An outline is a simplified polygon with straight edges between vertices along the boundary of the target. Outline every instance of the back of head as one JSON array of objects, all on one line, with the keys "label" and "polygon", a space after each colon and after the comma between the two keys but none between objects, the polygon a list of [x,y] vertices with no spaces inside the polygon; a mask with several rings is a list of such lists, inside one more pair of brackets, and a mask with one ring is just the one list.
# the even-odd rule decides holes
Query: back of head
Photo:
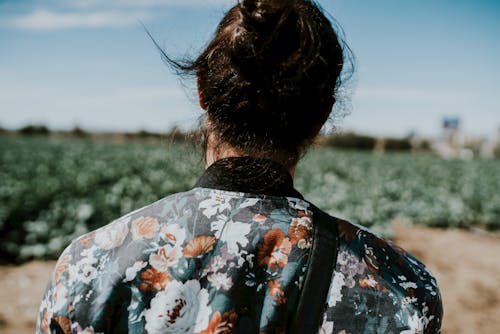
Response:
[{"label": "back of head", "polygon": [[344,61],[343,51],[332,25],[315,3],[309,0],[243,0],[229,10],[219,24],[215,36],[203,52],[188,68],[196,73],[202,105],[208,114],[209,133],[214,135],[219,143],[227,144],[249,155],[265,157],[274,157],[287,165],[296,163],[303,149],[310,144],[330,114]]}]

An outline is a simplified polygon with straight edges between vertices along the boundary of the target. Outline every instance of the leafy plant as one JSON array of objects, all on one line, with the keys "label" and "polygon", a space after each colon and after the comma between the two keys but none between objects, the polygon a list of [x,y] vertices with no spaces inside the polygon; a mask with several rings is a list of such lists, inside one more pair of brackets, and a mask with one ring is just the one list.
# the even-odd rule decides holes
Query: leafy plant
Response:
[{"label": "leafy plant", "polygon": [[[186,142],[173,140],[155,141],[137,139],[126,141],[98,140],[89,136],[84,138],[16,137],[0,136],[0,258],[7,262],[23,261],[33,258],[55,258],[71,240],[84,233],[106,224],[127,213],[171,194],[190,189],[203,170],[202,153]],[[310,151],[299,165],[296,172],[295,186],[308,200],[332,214],[366,226],[390,236],[390,223],[397,218],[411,219],[414,223],[446,227],[466,227],[479,226],[494,230],[500,229],[500,160],[444,160],[429,154],[387,153],[382,155],[367,151],[351,151],[328,148],[317,148]]]}]

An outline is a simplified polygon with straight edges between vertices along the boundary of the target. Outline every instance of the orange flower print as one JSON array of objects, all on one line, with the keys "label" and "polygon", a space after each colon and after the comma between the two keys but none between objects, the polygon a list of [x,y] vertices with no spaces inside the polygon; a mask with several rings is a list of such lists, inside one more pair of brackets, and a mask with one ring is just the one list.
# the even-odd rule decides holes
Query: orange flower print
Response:
[{"label": "orange flower print", "polygon": [[161,235],[166,241],[175,246],[180,246],[184,242],[186,235],[186,233],[185,229],[178,224],[167,224],[162,227],[160,233]]},{"label": "orange flower print", "polygon": [[[383,293],[387,292],[387,287],[383,286],[384,285],[379,284],[379,281],[375,279],[374,275],[367,275],[367,277],[363,278],[362,278],[358,280],[360,287],[365,288],[373,288],[380,291],[385,292]],[[379,279],[381,279],[380,276]]]},{"label": "orange flower print", "polygon": [[358,281],[360,286],[363,288],[373,288],[377,287],[378,283],[374,278],[374,276],[372,275],[368,275],[367,277],[359,279]]},{"label": "orange flower print", "polygon": [[178,262],[179,259],[182,255],[180,247],[171,247],[169,244],[160,248],[157,253],[150,254],[149,261],[152,267],[159,271],[166,271],[170,267],[175,266]]},{"label": "orange flower print", "polygon": [[183,255],[188,258],[196,257],[208,252],[212,250],[217,239],[213,236],[199,236],[189,241],[183,250]]},{"label": "orange flower print", "polygon": [[64,316],[57,316],[59,317],[55,317],[54,320],[58,325],[59,329],[65,334],[70,334],[72,333],[71,326],[71,322],[69,318]]},{"label": "orange flower print", "polygon": [[253,217],[253,221],[258,223],[261,224],[265,222],[267,218],[265,215],[259,214],[255,214]]},{"label": "orange flower print", "polygon": [[133,240],[137,240],[150,239],[154,237],[158,231],[160,227],[158,223],[158,219],[154,217],[145,217],[141,216],[133,221],[131,224],[131,231]]},{"label": "orange flower print", "polygon": [[92,232],[85,236],[81,238],[80,238],[79,242],[82,247],[87,247],[91,245],[93,238],[94,240],[95,234],[96,233]]},{"label": "orange flower print", "polygon": [[286,299],[284,296],[284,291],[281,290],[281,287],[279,281],[275,280],[273,281],[268,282],[269,289],[269,293],[275,302],[279,305],[286,303]]},{"label": "orange flower print", "polygon": [[268,231],[264,236],[264,241],[259,245],[258,250],[258,264],[264,266],[264,265],[268,267],[273,270],[276,270],[276,266],[282,268],[287,264],[288,260],[288,256],[291,250],[292,245],[289,239],[285,237],[285,233],[278,228]]},{"label": "orange flower print", "polygon": [[40,328],[42,331],[43,332],[48,332],[49,328],[50,320],[49,312],[48,312],[47,308],[44,308],[43,313],[40,324]]},{"label": "orange flower print", "polygon": [[165,289],[168,282],[172,280],[172,278],[167,271],[163,272],[158,271],[152,267],[141,273],[140,278],[141,276],[142,281],[140,285],[140,291],[149,291],[160,290]]},{"label": "orange flower print", "polygon": [[218,311],[213,314],[211,319],[207,328],[200,332],[199,334],[218,334],[233,333],[233,328],[237,319],[237,313],[233,310],[224,313],[223,315]]},{"label": "orange flower print", "polygon": [[301,218],[293,218],[290,226],[288,231],[292,245],[296,245],[302,249],[310,248],[312,240],[312,220],[310,216],[304,214]]},{"label": "orange flower print", "polygon": [[69,263],[72,257],[68,254],[64,254],[58,261],[54,270],[54,275],[53,273],[52,281],[53,285],[56,285],[59,281],[61,277],[64,273],[68,271],[69,267]]}]

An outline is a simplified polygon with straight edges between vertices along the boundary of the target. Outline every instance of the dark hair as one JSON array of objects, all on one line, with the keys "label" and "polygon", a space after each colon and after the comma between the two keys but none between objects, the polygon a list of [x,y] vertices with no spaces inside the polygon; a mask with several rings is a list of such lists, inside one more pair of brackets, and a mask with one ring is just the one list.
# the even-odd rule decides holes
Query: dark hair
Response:
[{"label": "dark hair", "polygon": [[202,53],[193,61],[176,62],[161,50],[166,62],[177,70],[196,74],[203,108],[207,111],[209,123],[208,134],[216,134],[218,143],[226,143],[250,155],[275,159],[286,165],[292,165],[297,162],[302,152],[312,141],[329,116],[339,85],[344,62],[345,47],[318,5],[309,0],[244,0],[229,10],[219,24],[214,37]]}]

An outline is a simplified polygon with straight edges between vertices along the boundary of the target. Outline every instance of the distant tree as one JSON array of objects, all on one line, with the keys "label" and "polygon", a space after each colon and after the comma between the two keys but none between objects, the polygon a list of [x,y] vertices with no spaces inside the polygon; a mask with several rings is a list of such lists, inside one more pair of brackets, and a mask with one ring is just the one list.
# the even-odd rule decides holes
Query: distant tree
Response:
[{"label": "distant tree", "polygon": [[375,144],[376,140],[374,137],[364,135],[360,135],[352,132],[345,133],[341,133],[335,134],[329,136],[325,138],[324,145],[326,146],[338,148],[354,149],[363,150],[370,150],[374,149]]},{"label": "distant tree", "polygon": [[19,129],[18,132],[23,135],[48,135],[50,134],[50,130],[45,125],[37,124],[30,124]]},{"label": "distant tree", "polygon": [[144,129],[142,129],[136,133],[132,134],[131,138],[132,137],[141,138],[150,138],[148,139],[155,138],[159,138],[163,136],[162,134],[156,132],[152,132]]},{"label": "distant tree", "polygon": [[429,140],[425,139],[417,143],[416,147],[415,148],[419,150],[426,151],[431,151],[431,144]]},{"label": "distant tree", "polygon": [[410,150],[412,147],[411,143],[409,138],[386,138],[385,141],[385,150],[389,151],[393,151]]},{"label": "distant tree", "polygon": [[88,132],[87,132],[80,127],[79,126],[75,126],[70,132],[71,136],[78,137],[87,137],[89,135]]}]

